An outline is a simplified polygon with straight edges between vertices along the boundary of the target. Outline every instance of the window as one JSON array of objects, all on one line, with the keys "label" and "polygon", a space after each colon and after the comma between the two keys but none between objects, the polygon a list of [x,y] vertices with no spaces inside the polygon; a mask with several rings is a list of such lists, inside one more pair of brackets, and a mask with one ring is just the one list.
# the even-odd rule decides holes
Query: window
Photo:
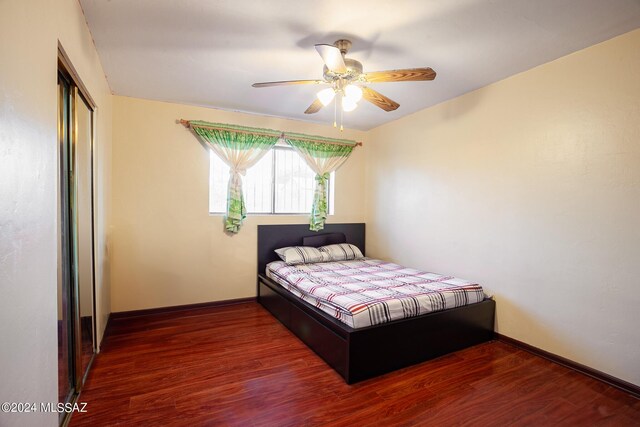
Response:
[{"label": "window", "polygon": [[[243,190],[248,214],[309,214],[311,210],[315,185],[315,174],[298,154],[290,146],[276,145],[242,177],[243,181]],[[209,212],[215,214],[222,214],[226,212],[226,200],[229,175],[229,167],[211,150],[210,155],[210,189]],[[328,191],[328,202],[329,214],[333,214],[334,172],[329,178]]]}]

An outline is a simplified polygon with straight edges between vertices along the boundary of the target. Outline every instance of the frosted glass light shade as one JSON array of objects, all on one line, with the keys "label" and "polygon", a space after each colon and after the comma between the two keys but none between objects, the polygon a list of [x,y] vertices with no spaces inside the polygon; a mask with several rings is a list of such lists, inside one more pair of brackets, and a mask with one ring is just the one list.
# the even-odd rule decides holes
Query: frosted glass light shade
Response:
[{"label": "frosted glass light shade", "polygon": [[345,95],[348,99],[354,103],[357,103],[362,97],[363,93],[361,88],[355,85],[351,84],[345,87]]},{"label": "frosted glass light shade", "polygon": [[317,93],[317,97],[323,105],[323,106],[327,106],[333,99],[335,97],[335,93],[333,89],[331,88],[327,88],[322,90]]},{"label": "frosted glass light shade", "polygon": [[352,100],[349,97],[345,96],[342,99],[342,105],[343,111],[348,112],[352,111],[357,107],[357,103]]}]

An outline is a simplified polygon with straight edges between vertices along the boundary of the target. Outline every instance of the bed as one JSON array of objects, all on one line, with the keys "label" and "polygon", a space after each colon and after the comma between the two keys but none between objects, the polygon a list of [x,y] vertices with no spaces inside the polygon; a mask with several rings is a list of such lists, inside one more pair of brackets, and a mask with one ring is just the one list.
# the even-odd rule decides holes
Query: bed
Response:
[{"label": "bed", "polygon": [[[323,307],[307,295],[306,301],[287,288],[285,274],[288,270],[273,250],[289,246],[308,246],[317,247],[339,243],[350,243],[358,247],[365,256],[365,223],[327,224],[321,233],[310,232],[307,225],[270,225],[258,226],[258,277],[257,288],[258,302],[323,359],[350,384],[367,379],[493,339],[494,333],[495,301],[480,296],[476,287],[468,286],[466,298],[470,298],[472,303],[452,308],[434,307],[440,310],[402,318],[385,318],[379,323],[356,318],[340,317],[339,313]],[[379,268],[379,261],[366,259],[344,267]],[[446,276],[440,276],[432,280],[438,284],[457,279]],[[335,267],[327,265],[314,268],[328,270]],[[361,265],[367,261],[376,265]],[[280,274],[273,273],[274,265]],[[271,269],[268,278],[267,271],[268,264]],[[458,294],[452,300],[461,298]]]}]

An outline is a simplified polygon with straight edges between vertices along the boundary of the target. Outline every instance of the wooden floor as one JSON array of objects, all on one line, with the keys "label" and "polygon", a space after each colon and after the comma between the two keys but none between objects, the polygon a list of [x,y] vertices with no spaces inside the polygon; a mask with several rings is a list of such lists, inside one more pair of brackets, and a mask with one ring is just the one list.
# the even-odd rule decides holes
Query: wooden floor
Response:
[{"label": "wooden floor", "polygon": [[465,424],[483,426],[526,425],[536,426],[587,425],[640,426],[640,400],[607,385],[501,342],[491,342],[350,386],[257,303],[239,305],[113,321],[79,401],[87,403],[88,413],[73,414],[71,426],[194,426],[208,425],[269,426],[309,426],[424,425],[444,426]]}]

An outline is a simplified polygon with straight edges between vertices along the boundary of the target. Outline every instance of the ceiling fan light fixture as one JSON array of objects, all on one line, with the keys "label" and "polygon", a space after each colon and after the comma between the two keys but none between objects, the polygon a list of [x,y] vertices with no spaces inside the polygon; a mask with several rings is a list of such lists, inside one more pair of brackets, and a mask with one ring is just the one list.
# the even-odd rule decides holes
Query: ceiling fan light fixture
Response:
[{"label": "ceiling fan light fixture", "polygon": [[304,112],[304,114],[315,114],[334,101],[334,126],[337,125],[338,112],[341,122],[343,113],[357,109],[357,103],[362,99],[387,112],[394,111],[400,107],[398,103],[369,87],[370,84],[385,82],[399,82],[430,81],[435,79],[436,72],[428,67],[367,72],[364,72],[362,63],[346,56],[352,45],[351,41],[344,39],[339,39],[333,45],[325,44],[316,44],[315,48],[324,63],[322,74],[322,80],[295,80],[264,82],[255,83],[251,86],[258,88],[291,85],[323,84],[332,86],[317,92],[315,99]]},{"label": "ceiling fan light fixture", "polygon": [[343,111],[348,112],[352,111],[357,107],[357,103],[347,96],[343,96],[342,99],[342,107]]},{"label": "ceiling fan light fixture", "polygon": [[358,86],[351,84],[350,84],[345,87],[344,91],[345,93],[345,97],[347,98],[354,103],[356,103],[362,99],[363,93],[362,89]]},{"label": "ceiling fan light fixture", "polygon": [[326,106],[331,103],[331,102],[335,96],[335,91],[331,88],[325,88],[317,93],[317,97],[323,105],[324,106]]}]

